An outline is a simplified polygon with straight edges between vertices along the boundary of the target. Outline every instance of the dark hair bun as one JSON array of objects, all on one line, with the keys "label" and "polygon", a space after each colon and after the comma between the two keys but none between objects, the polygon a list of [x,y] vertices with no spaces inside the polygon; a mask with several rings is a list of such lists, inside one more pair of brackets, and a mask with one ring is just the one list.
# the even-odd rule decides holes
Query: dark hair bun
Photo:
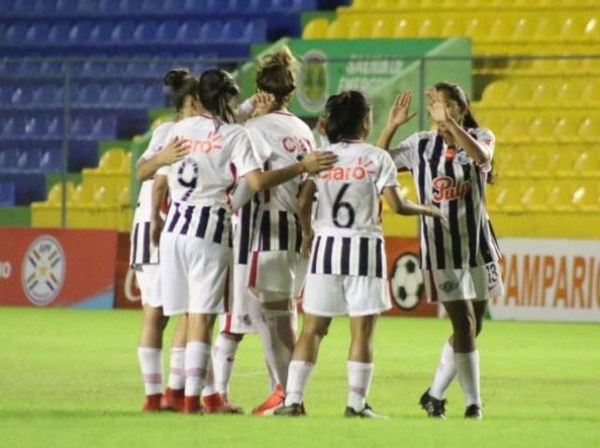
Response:
[{"label": "dark hair bun", "polygon": [[165,85],[170,87],[174,89],[177,89],[181,87],[185,81],[190,75],[189,70],[184,68],[173,69],[168,71],[164,77],[163,81]]}]

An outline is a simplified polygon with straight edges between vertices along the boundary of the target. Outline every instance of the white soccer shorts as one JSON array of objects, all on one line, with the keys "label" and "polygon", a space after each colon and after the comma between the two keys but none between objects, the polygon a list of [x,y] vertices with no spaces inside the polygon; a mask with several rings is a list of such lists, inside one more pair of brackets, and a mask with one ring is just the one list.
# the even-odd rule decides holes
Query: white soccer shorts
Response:
[{"label": "white soccer shorts", "polygon": [[143,265],[137,265],[135,271],[135,275],[138,286],[140,290],[142,304],[157,308],[162,306],[160,286],[159,265],[157,264],[147,264]]},{"label": "white soccer shorts", "polygon": [[251,253],[250,268],[248,274],[248,286],[260,291],[266,291],[282,293],[294,298],[298,296],[303,286],[308,264],[308,260],[304,258],[298,253],[294,251],[256,251]]}]

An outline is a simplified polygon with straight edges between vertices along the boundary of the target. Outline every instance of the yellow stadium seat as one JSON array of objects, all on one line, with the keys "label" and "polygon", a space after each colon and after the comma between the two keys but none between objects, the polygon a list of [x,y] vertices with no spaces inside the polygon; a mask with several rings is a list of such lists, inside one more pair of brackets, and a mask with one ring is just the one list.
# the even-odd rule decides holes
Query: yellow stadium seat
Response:
[{"label": "yellow stadium seat", "polygon": [[564,107],[569,106],[579,106],[582,94],[581,83],[575,80],[573,81],[566,81],[560,84],[557,89],[555,95],[555,102]]},{"label": "yellow stadium seat", "polygon": [[522,118],[524,117],[509,117],[504,123],[501,130],[500,134],[502,140],[509,142],[526,142],[530,140],[529,136],[528,125],[527,121]]},{"label": "yellow stadium seat", "polygon": [[531,36],[531,40],[537,42],[547,42],[556,41],[559,35],[560,25],[555,17],[551,16],[546,16],[540,18],[535,25],[535,28]]},{"label": "yellow stadium seat", "polygon": [[576,185],[573,181],[562,180],[558,183],[553,181],[551,186],[548,187],[547,203],[551,209],[557,212],[563,212],[565,213],[575,211],[575,202],[577,191],[581,187],[581,183],[576,181]]},{"label": "yellow stadium seat", "polygon": [[486,33],[478,36],[472,37],[478,41],[485,42],[502,43],[504,44],[512,40],[514,24],[512,20],[511,20],[504,17],[493,19]]},{"label": "yellow stadium seat", "polygon": [[531,83],[527,81],[521,80],[510,85],[506,93],[506,101],[509,107],[529,107],[532,103],[532,99],[533,93]]},{"label": "yellow stadium seat", "polygon": [[535,107],[544,108],[551,106],[555,104],[555,99],[557,86],[557,82],[552,80],[547,79],[536,83],[532,86],[531,105]]},{"label": "yellow stadium seat", "polygon": [[397,38],[410,37],[416,37],[418,29],[417,28],[417,24],[413,21],[403,18],[398,21],[394,29],[393,37]]},{"label": "yellow stadium seat", "polygon": [[575,163],[578,156],[577,152],[570,150],[570,148],[561,148],[551,152],[553,163],[549,170],[550,177],[563,178],[571,178],[576,177],[575,167]]},{"label": "yellow stadium seat", "polygon": [[376,20],[372,27],[371,36],[374,38],[392,38],[394,33],[394,29],[395,23],[389,19],[385,18],[381,18]]},{"label": "yellow stadium seat", "polygon": [[573,116],[566,116],[559,118],[555,126],[554,135],[557,140],[561,142],[568,143],[576,142],[580,139],[579,134],[580,121],[577,117]]},{"label": "yellow stadium seat", "polygon": [[587,82],[583,88],[581,98],[583,104],[596,108],[600,108],[600,79],[595,79]]},{"label": "yellow stadium seat", "polygon": [[465,35],[469,36],[475,41],[485,41],[488,37],[489,30],[490,24],[488,19],[483,17],[476,17],[467,22],[465,29]]},{"label": "yellow stadium seat", "polygon": [[422,38],[431,37],[441,37],[442,33],[442,25],[439,18],[434,16],[430,16],[423,19],[419,27],[417,32],[417,36]]},{"label": "yellow stadium seat", "polygon": [[364,18],[358,18],[350,23],[348,30],[347,38],[354,39],[361,39],[370,38],[372,34],[372,25],[370,21]]},{"label": "yellow stadium seat", "polygon": [[600,142],[600,134],[597,129],[600,129],[600,120],[596,117],[588,117],[583,120],[580,126],[578,132],[579,136],[586,142],[596,143]]},{"label": "yellow stadium seat", "polygon": [[555,138],[554,134],[556,125],[556,121],[554,117],[540,116],[542,117],[537,117],[532,120],[529,126],[529,136],[532,141],[539,142],[548,143],[553,142]]},{"label": "yellow stadium seat", "polygon": [[577,175],[585,178],[600,179],[600,150],[596,149],[593,149],[587,152],[582,152],[579,156],[575,161],[574,166],[574,171]]},{"label": "yellow stadium seat", "polygon": [[519,17],[514,24],[509,38],[511,41],[522,42],[529,42],[532,40],[535,33],[535,28],[536,24],[531,20],[524,17]]},{"label": "yellow stadium seat", "polygon": [[466,35],[466,26],[465,19],[461,17],[457,18],[450,17],[443,20],[441,26],[440,35],[444,37],[461,37]]},{"label": "yellow stadium seat", "polygon": [[347,22],[341,19],[337,19],[329,24],[327,29],[326,38],[329,39],[346,39],[348,36],[349,27]]},{"label": "yellow stadium seat", "polygon": [[322,18],[317,18],[312,20],[304,27],[302,35],[302,39],[324,39],[326,36],[329,23],[326,19]]},{"label": "yellow stadium seat", "polygon": [[110,149],[105,152],[100,159],[98,169],[105,172],[120,171],[123,164],[123,159],[126,153],[123,149],[116,148],[114,149]]},{"label": "yellow stadium seat", "polygon": [[575,195],[574,200],[574,205],[579,211],[597,213],[600,211],[600,189],[596,183],[587,183],[581,187],[579,192]]},{"label": "yellow stadium seat", "polygon": [[[52,186],[48,194],[47,203],[61,203],[63,199],[63,182],[58,182]],[[67,201],[70,200],[75,190],[75,185],[70,181],[66,181],[66,197]]]},{"label": "yellow stadium seat", "polygon": [[524,208],[522,201],[523,192],[524,188],[521,182],[517,181],[508,181],[508,180],[488,189],[488,200],[492,210],[514,213],[515,212],[522,212]]},{"label": "yellow stadium seat", "polygon": [[529,212],[544,212],[548,210],[549,206],[547,198],[548,193],[548,189],[545,183],[537,181],[539,182],[529,182],[529,184],[523,188],[522,193],[521,202],[523,209]]}]

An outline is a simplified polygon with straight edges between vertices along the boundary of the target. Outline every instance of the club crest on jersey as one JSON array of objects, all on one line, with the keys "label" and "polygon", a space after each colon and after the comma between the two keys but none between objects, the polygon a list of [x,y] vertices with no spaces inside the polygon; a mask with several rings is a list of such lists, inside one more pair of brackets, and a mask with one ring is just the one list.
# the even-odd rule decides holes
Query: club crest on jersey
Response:
[{"label": "club crest on jersey", "polygon": [[361,180],[369,176],[375,175],[375,171],[370,167],[373,165],[373,161],[369,160],[365,161],[361,156],[353,166],[334,167],[327,171],[318,174],[318,178],[326,180],[337,180],[341,181],[356,180]]},{"label": "club crest on jersey", "polygon": [[189,140],[191,145],[189,153],[203,152],[201,153],[208,154],[214,150],[218,150],[222,149],[222,145],[219,143],[222,137],[221,135],[211,131],[206,139],[202,140]]},{"label": "club crest on jersey", "polygon": [[438,202],[453,200],[464,198],[471,189],[471,182],[459,180],[457,183],[453,178],[446,176],[439,176],[432,181],[434,193],[432,197],[433,201]]}]

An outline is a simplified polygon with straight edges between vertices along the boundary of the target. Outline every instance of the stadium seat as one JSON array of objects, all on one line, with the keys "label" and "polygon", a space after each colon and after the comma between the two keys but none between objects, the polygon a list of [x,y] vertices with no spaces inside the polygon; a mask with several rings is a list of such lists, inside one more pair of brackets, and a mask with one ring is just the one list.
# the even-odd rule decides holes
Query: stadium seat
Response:
[{"label": "stadium seat", "polygon": [[36,89],[33,95],[32,103],[38,107],[44,106],[51,107],[57,107],[63,105],[63,91],[61,87],[56,87],[52,85],[42,85]]},{"label": "stadium seat", "polygon": [[243,21],[238,19],[229,20],[222,25],[221,33],[222,39],[228,42],[244,41],[251,40],[246,38],[245,31],[246,25],[250,25],[251,22],[247,23]]},{"label": "stadium seat", "polygon": [[145,88],[143,99],[143,104],[148,107],[164,107],[166,98],[160,85],[150,85]]},{"label": "stadium seat", "polygon": [[22,44],[25,39],[27,31],[27,26],[23,23],[17,22],[9,25],[6,29],[4,34],[3,41],[7,44],[16,45]]},{"label": "stadium seat", "polygon": [[573,116],[564,116],[559,118],[555,126],[554,132],[554,136],[559,142],[570,143],[574,143],[578,141],[579,137],[578,133],[581,120],[580,120]]},{"label": "stadium seat", "polygon": [[529,137],[532,141],[546,143],[551,143],[555,138],[554,134],[556,126],[556,120],[552,117],[541,116],[535,118],[530,122],[528,130]]},{"label": "stadium seat", "polygon": [[[227,36],[223,36],[223,25],[221,21],[215,20],[208,20],[199,27],[200,31],[199,37],[195,38],[201,42],[218,42],[223,41]],[[190,25],[192,32],[198,29],[195,25]],[[197,36],[199,34],[194,34]]]},{"label": "stadium seat", "polygon": [[596,149],[593,149],[587,152],[582,152],[579,156],[575,161],[573,169],[575,174],[584,178],[599,179],[600,177],[600,150]]},{"label": "stadium seat", "polygon": [[114,107],[120,105],[122,100],[123,91],[122,87],[120,83],[110,83],[103,87],[99,99],[99,104],[103,107],[110,106]]},{"label": "stadium seat", "polygon": [[143,98],[144,94],[144,86],[140,84],[126,84],[123,89],[122,98],[121,103],[126,106],[133,107]]},{"label": "stadium seat", "polygon": [[125,20],[117,23],[114,28],[111,35],[111,42],[116,44],[132,42],[136,24],[131,20]]},{"label": "stadium seat", "polygon": [[536,182],[532,183],[528,183],[528,185],[524,185],[521,192],[522,196],[520,201],[523,209],[529,212],[545,212],[549,210],[548,197],[548,186],[543,182]]},{"label": "stadium seat", "polygon": [[10,183],[4,182],[0,184],[0,207],[12,207],[16,205],[16,194],[15,183]]},{"label": "stadium seat", "polygon": [[581,101],[586,105],[595,108],[600,108],[600,80],[596,79],[587,82],[584,86],[582,90]]},{"label": "stadium seat", "polygon": [[24,40],[27,44],[36,45],[42,45],[48,40],[48,36],[50,28],[47,23],[34,23],[29,26]]},{"label": "stadium seat", "polygon": [[304,28],[302,34],[302,39],[324,39],[326,36],[329,23],[326,19],[322,18],[318,18],[310,21]]},{"label": "stadium seat", "polygon": [[25,106],[31,104],[33,97],[33,87],[30,85],[23,85],[16,88],[13,92],[11,97],[11,101],[12,105],[19,107]]},{"label": "stadium seat", "polygon": [[12,172],[16,169],[18,161],[19,155],[19,150],[16,148],[9,148],[0,150],[0,172],[7,173]]},{"label": "stadium seat", "polygon": [[372,31],[372,26],[370,22],[364,19],[358,19],[351,22],[348,28],[347,38],[352,39],[366,39],[371,37]]},{"label": "stadium seat", "polygon": [[86,44],[90,42],[91,33],[92,29],[92,23],[89,21],[78,21],[72,26],[69,35],[69,42],[73,44]]},{"label": "stadium seat", "polygon": [[149,21],[145,20],[138,24],[134,31],[133,36],[134,42],[141,43],[147,43],[156,41],[158,26],[157,22],[153,21]]},{"label": "stadium seat", "polygon": [[543,80],[545,81],[538,82],[533,85],[532,88],[531,102],[532,106],[541,107],[546,107],[551,106],[555,104],[555,99],[557,86],[556,83],[550,80]]},{"label": "stadium seat", "polygon": [[579,128],[578,134],[584,142],[596,143],[600,143],[600,135],[598,131],[600,125],[600,121],[597,117],[593,117],[591,116],[584,119]]},{"label": "stadium seat", "polygon": [[62,156],[60,151],[49,149],[43,152],[40,159],[40,164],[39,169],[43,174],[57,173],[62,172]]},{"label": "stadium seat", "polygon": [[95,119],[92,129],[92,132],[90,138],[95,139],[106,139],[115,138],[116,134],[116,120],[115,116],[107,116],[103,117],[99,117]]},{"label": "stadium seat", "polygon": [[573,106],[574,105],[579,106],[581,103],[581,97],[582,93],[581,84],[576,81],[566,81],[558,85],[555,95],[555,100],[558,105],[565,107]]},{"label": "stadium seat", "polygon": [[71,29],[68,22],[59,22],[52,25],[49,31],[48,36],[48,42],[54,44],[63,45],[68,40]]},{"label": "stadium seat", "polygon": [[102,21],[95,24],[92,29],[90,35],[90,41],[96,44],[105,44],[110,42],[113,34],[113,30],[115,26],[113,22],[106,21]]},{"label": "stadium seat", "polygon": [[77,8],[77,0],[57,0],[56,2],[56,6],[55,8],[57,13],[64,14],[72,14]]},{"label": "stadium seat", "polygon": [[417,31],[417,36],[421,38],[441,37],[442,33],[442,23],[438,17],[432,16],[424,19],[421,23]]},{"label": "stadium seat", "polygon": [[374,22],[372,26],[371,37],[376,38],[391,38],[394,33],[395,22],[389,19],[385,18],[380,18]]},{"label": "stadium seat", "polygon": [[46,126],[46,136],[49,138],[62,138],[64,133],[64,123],[62,119],[58,117],[54,117],[47,121]]},{"label": "stadium seat", "polygon": [[406,19],[400,19],[397,23],[394,29],[393,36],[394,38],[398,38],[415,37],[417,33],[417,24],[413,21]]},{"label": "stadium seat", "polygon": [[339,19],[337,19],[332,22],[330,22],[327,29],[326,38],[329,39],[343,39],[347,38],[348,34],[348,25],[346,21]]},{"label": "stadium seat", "polygon": [[83,86],[79,89],[77,101],[80,105],[92,105],[96,104],[100,101],[100,97],[102,93],[102,87],[98,84],[93,83],[91,84],[87,84]]},{"label": "stadium seat", "polygon": [[88,138],[92,133],[94,122],[92,118],[88,116],[78,116],[73,119],[70,130],[71,135],[77,138]]},{"label": "stadium seat", "polygon": [[481,102],[486,106],[495,106],[506,103],[506,102],[511,103],[511,99],[507,97],[510,85],[507,81],[498,80],[491,83],[486,86],[483,92]]},{"label": "stadium seat", "polygon": [[126,157],[126,152],[122,149],[116,148],[114,149],[110,149],[105,152],[100,159],[98,166],[98,170],[108,173],[120,171],[123,165],[123,161]]}]

